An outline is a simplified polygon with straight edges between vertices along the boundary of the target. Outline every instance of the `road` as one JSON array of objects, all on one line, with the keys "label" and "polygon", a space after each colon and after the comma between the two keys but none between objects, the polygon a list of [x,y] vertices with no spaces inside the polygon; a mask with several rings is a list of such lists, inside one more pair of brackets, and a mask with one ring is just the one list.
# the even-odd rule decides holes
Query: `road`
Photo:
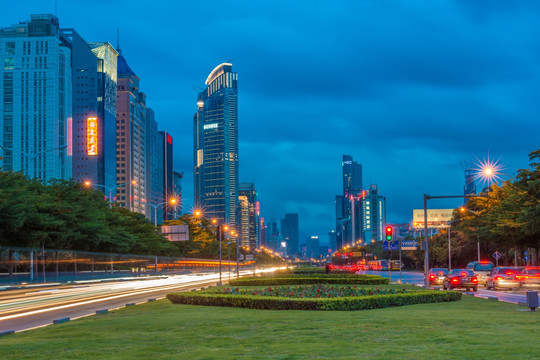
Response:
[{"label": "road", "polygon": [[[514,303],[526,303],[526,290],[512,291],[502,291],[488,290],[483,287],[479,287],[477,292],[475,294],[476,297],[491,298],[497,297],[499,301]],[[402,282],[419,286],[424,286],[424,274],[420,272],[402,271]],[[387,271],[366,271],[361,273],[379,275],[388,278],[390,273]],[[397,282],[400,276],[398,271],[392,271],[390,278],[392,282]]]},{"label": "road", "polygon": [[[162,277],[153,277],[146,280],[136,279],[137,280],[91,283],[80,283],[76,285],[61,285],[49,287],[25,288],[0,292],[0,332],[11,331],[21,331],[52,324],[54,320],[68,318],[73,319],[95,314],[99,310],[120,308],[129,304],[146,302],[150,299],[159,299],[174,291],[187,291],[217,284],[220,275],[216,273],[194,273]],[[227,283],[230,275],[225,271],[222,277],[223,283]],[[236,274],[232,273],[230,278],[234,279]]]}]

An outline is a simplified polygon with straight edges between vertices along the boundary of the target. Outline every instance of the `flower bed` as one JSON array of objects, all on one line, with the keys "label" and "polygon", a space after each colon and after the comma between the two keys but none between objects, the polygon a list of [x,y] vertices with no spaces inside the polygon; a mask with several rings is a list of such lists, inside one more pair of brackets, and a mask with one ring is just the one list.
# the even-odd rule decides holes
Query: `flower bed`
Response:
[{"label": "flower bed", "polygon": [[[462,293],[452,291],[410,290],[404,291],[397,288],[391,289],[390,293],[385,293],[386,289],[367,289],[367,294],[363,293],[364,289],[350,289],[336,290],[328,289],[326,292],[328,296],[317,295],[319,287],[302,287],[275,289],[270,287],[261,289],[239,288],[224,290],[215,289],[198,292],[192,292],[172,293],[167,295],[167,299],[173,303],[182,304],[216,306],[241,307],[255,309],[288,310],[330,310],[349,311],[373,309],[416,304],[455,301],[461,299]],[[347,296],[334,296],[328,294],[351,294],[355,294]]]},{"label": "flower bed", "polygon": [[378,295],[405,293],[406,289],[390,288],[359,288],[355,285],[351,286],[331,286],[319,284],[317,285],[312,285],[288,287],[270,287],[250,289],[237,287],[221,289],[216,290],[218,294],[233,295],[245,295],[278,297],[297,298],[331,298],[357,296]]}]

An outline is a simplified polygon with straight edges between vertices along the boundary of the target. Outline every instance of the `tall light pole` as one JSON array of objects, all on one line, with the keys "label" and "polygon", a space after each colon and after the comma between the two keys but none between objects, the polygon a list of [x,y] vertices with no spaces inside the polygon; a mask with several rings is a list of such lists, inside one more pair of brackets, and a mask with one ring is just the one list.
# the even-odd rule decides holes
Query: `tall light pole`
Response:
[{"label": "tall light pole", "polygon": [[167,204],[169,204],[173,206],[176,206],[177,200],[175,197],[173,197],[169,199],[169,201],[164,202],[156,204],[149,204],[154,210],[154,224],[156,228],[157,226],[157,211],[158,207]]},{"label": "tall light pole", "polygon": [[113,204],[112,197],[112,193],[116,188],[127,185],[132,184],[132,185],[137,183],[135,179],[130,182],[125,183],[121,184],[117,184],[113,186],[107,186],[99,184],[92,183],[91,181],[87,180],[83,182],[83,185],[87,187],[91,187],[92,186],[102,188],[108,191],[109,193],[109,199],[111,209],[112,207],[112,202]]},{"label": "tall light pole", "polygon": [[[37,157],[45,153],[63,149],[68,147],[68,145],[63,145],[55,148],[49,149],[48,149],[34,153],[28,153],[21,150],[17,150],[26,157],[29,163],[30,163],[30,161],[34,162]],[[1,146],[0,145],[0,149],[15,152],[16,150],[7,147]],[[34,170],[33,172],[34,178],[36,178]],[[25,175],[29,176],[29,173]],[[22,167],[21,165],[21,169],[22,171]]]}]

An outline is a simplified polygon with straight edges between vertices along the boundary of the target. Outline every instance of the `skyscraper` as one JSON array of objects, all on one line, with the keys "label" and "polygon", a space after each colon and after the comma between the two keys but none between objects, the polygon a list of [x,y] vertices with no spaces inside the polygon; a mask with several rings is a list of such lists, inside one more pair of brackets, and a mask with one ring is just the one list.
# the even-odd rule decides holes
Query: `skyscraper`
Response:
[{"label": "skyscraper", "polygon": [[73,29],[60,29],[61,36],[69,45],[71,49],[72,75],[73,133],[73,179],[80,182],[89,181],[100,189],[104,191],[106,197],[115,196],[116,180],[116,129],[117,51],[108,43],[88,43]]},{"label": "skyscraper", "polygon": [[119,49],[118,68],[116,134],[117,146],[117,187],[118,201],[131,211],[147,215],[146,208],[146,155],[145,151],[146,143],[146,95],[139,91],[139,78],[130,68]]},{"label": "skyscraper", "polygon": [[72,149],[71,145],[72,107],[72,92],[71,51],[69,46],[60,36],[58,19],[52,15],[31,15],[31,20],[0,29],[0,91],[2,95],[0,102],[0,141],[1,151],[0,167],[4,170],[21,171],[28,176],[45,180],[53,178],[66,180],[72,178]]},{"label": "skyscraper", "polygon": [[287,246],[287,255],[294,257],[298,253],[299,249],[299,217],[297,213],[285,214],[285,218],[281,220],[281,234]]},{"label": "skyscraper", "polygon": [[232,71],[232,63],[222,63],[211,72],[206,81],[207,88],[199,94],[197,104],[198,110],[194,117],[194,203],[196,207],[202,208],[207,218],[216,218],[237,228],[238,186],[238,117],[237,94],[237,73]]},{"label": "skyscraper", "polygon": [[360,230],[362,214],[361,215],[360,196],[362,193],[362,166],[353,160],[353,156],[343,154],[342,161],[343,194],[336,196],[336,245],[338,249],[345,245],[362,239]]},{"label": "skyscraper", "polygon": [[259,234],[260,230],[259,215],[257,196],[257,192],[253,183],[240,183],[239,188],[239,213],[240,215],[238,233],[239,233],[242,246],[248,246],[251,248],[255,248],[259,246]]},{"label": "skyscraper", "polygon": [[364,240],[368,243],[372,241],[383,241],[385,238],[384,228],[386,224],[386,206],[385,197],[380,195],[377,185],[371,185],[366,195],[361,201],[363,218],[362,219],[362,235]]}]

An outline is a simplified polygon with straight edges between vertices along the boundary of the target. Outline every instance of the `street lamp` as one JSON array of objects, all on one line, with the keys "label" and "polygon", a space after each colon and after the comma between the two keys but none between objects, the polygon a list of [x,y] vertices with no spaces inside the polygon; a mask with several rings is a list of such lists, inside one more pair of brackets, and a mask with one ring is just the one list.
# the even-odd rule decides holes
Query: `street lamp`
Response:
[{"label": "street lamp", "polygon": [[169,201],[164,202],[156,204],[149,204],[154,210],[154,224],[156,228],[157,226],[157,211],[158,207],[167,204],[169,204],[173,206],[176,206],[177,200],[175,197],[173,197],[169,199]]},{"label": "street lamp", "polygon": [[[61,150],[68,147],[68,145],[63,145],[55,148],[49,149],[48,149],[34,153],[28,153],[21,150],[16,150],[18,151],[27,158],[29,162],[32,161],[33,163],[38,156],[48,152],[59,150]],[[13,151],[11,152],[17,151],[12,148],[5,147],[0,145],[0,149],[4,150]],[[34,179],[35,177],[35,171],[33,175]],[[21,168],[22,170],[22,165]]]},{"label": "street lamp", "polygon": [[112,191],[119,187],[124,186],[131,184],[133,185],[137,183],[137,181],[133,180],[130,182],[125,183],[121,184],[117,184],[113,186],[107,186],[99,184],[92,183],[91,181],[87,180],[86,179],[83,183],[84,186],[89,187],[93,186],[105,189],[109,192],[109,199],[111,209],[112,207]]},{"label": "street lamp", "polygon": [[[217,240],[219,243],[219,281],[217,285],[220,286],[222,285],[222,241],[223,235],[229,231],[229,226],[225,224],[219,222],[218,219],[213,219],[212,218],[211,223],[216,226],[216,234]],[[202,211],[200,210],[195,210],[194,215],[194,216],[198,217],[202,217],[203,215]]]}]

